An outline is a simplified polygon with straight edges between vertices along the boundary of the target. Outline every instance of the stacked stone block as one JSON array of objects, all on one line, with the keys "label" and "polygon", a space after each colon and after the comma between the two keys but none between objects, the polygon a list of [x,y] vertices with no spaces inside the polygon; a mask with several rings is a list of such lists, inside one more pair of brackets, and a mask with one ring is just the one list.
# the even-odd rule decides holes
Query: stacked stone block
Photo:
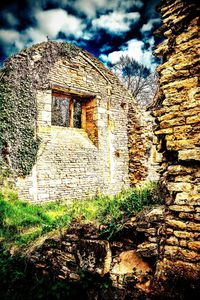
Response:
[{"label": "stacked stone block", "polygon": [[[128,139],[127,126],[128,104],[132,102],[132,98],[130,94],[113,74],[104,67],[102,63],[88,53],[72,45],[70,47],[70,56],[64,57],[60,55],[48,69],[47,78],[44,87],[35,90],[37,101],[38,116],[36,122],[36,133],[41,140],[37,161],[30,176],[23,178],[18,178],[17,185],[21,198],[33,201],[47,201],[61,199],[81,199],[93,197],[99,194],[115,194],[129,187],[129,168]],[[51,126],[51,106],[52,96],[55,92],[78,97],[83,99],[84,116],[82,118],[82,129]],[[36,45],[29,49],[28,55],[33,68],[37,68],[44,53],[50,56],[60,48],[59,43],[49,42]],[[133,172],[138,172],[137,167],[141,156],[137,156]],[[138,136],[142,133],[140,127],[134,135]],[[135,111],[134,122],[137,122],[137,113]],[[140,147],[136,147],[135,152],[140,151]],[[71,49],[75,48],[74,53]]]},{"label": "stacked stone block", "polygon": [[[127,220],[120,232],[120,240],[117,232],[109,241],[106,239],[107,233],[103,233],[107,226],[97,226],[91,223],[80,224],[80,220],[71,223],[70,228],[59,231],[52,232],[46,239],[34,245],[27,252],[28,262],[32,264],[37,271],[52,278],[64,280],[68,283],[71,282],[81,282],[80,270],[94,277],[97,284],[101,275],[101,280],[105,280],[109,278],[110,286],[113,290],[110,298],[116,297],[116,291],[126,291],[123,295],[130,296],[130,299],[140,299],[136,294],[145,295],[151,293],[150,283],[153,282],[153,268],[154,262],[158,255],[158,249],[160,237],[159,230],[162,225],[163,217],[163,207],[156,207],[149,210],[145,210]],[[96,294],[100,293],[100,288],[96,288]],[[118,297],[120,300],[125,298]]]},{"label": "stacked stone block", "polygon": [[[129,174],[131,185],[133,186],[137,184],[146,178],[148,174],[148,170],[146,162],[147,158],[146,151],[148,147],[148,145],[147,141],[142,133],[144,132],[144,127],[142,123],[142,119],[143,119],[142,115],[138,107],[132,103],[129,108],[128,121],[128,129],[129,145],[128,143],[129,149],[129,164],[130,176]],[[135,109],[137,109],[137,114],[135,113]],[[138,117],[138,116],[140,116],[140,121]]]},{"label": "stacked stone block", "polygon": [[159,266],[160,274],[162,269],[172,269],[189,277],[198,277],[200,273],[200,257],[199,253],[200,247],[200,154],[200,119],[199,76],[198,72],[199,64],[199,7],[192,1],[189,2],[180,0],[174,1],[163,1],[160,10],[163,20],[163,24],[157,33],[162,34],[166,39],[155,49],[155,54],[162,58],[162,63],[157,69],[160,80],[160,90],[156,107],[153,113],[156,118],[158,126],[156,133],[158,140],[157,150],[163,154],[161,165],[161,177],[163,184],[166,188],[165,197],[166,204],[165,233],[165,243],[161,244],[162,261]]},{"label": "stacked stone block", "polygon": [[129,174],[130,182],[131,186],[140,185],[147,181],[158,182],[159,178],[159,162],[158,164],[159,154],[155,149],[155,145],[153,145],[153,140],[156,138],[153,132],[154,118],[151,116],[149,111],[143,111],[139,108],[137,103],[133,102],[129,104],[128,119],[128,136],[129,158]]}]

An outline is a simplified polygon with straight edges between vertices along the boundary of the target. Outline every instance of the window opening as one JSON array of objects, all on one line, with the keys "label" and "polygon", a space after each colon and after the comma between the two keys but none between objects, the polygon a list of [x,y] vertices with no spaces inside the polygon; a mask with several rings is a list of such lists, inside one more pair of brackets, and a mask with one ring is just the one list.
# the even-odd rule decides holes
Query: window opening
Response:
[{"label": "window opening", "polygon": [[76,99],[73,99],[74,108],[73,117],[73,127],[76,128],[81,128],[82,126],[81,127],[82,123],[81,125],[82,108],[82,103]]},{"label": "window opening", "polygon": [[73,93],[66,92],[59,89],[53,88],[52,91],[52,95],[51,124],[54,126],[59,126],[73,128],[82,128],[87,133],[89,138],[94,144],[94,145],[98,147],[98,130],[96,122],[97,118],[97,104],[96,97],[91,95],[81,95]]},{"label": "window opening", "polygon": [[84,101],[81,97],[77,96],[67,95],[59,91],[53,90],[52,91],[52,107],[51,124],[55,126],[69,127],[80,128],[84,127],[84,124],[82,124],[83,114],[83,107]]},{"label": "window opening", "polygon": [[69,127],[70,125],[70,99],[57,97],[53,96],[52,99],[52,125],[57,126]]}]

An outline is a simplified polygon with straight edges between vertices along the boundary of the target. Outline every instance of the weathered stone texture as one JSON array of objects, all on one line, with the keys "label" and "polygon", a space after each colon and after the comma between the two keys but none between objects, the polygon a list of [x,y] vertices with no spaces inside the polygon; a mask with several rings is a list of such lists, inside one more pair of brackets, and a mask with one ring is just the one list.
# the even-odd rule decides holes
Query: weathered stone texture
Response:
[{"label": "weathered stone texture", "polygon": [[199,264],[200,260],[199,251],[199,221],[200,193],[200,123],[199,78],[198,70],[199,66],[199,6],[192,1],[190,2],[180,0],[172,1],[162,1],[160,9],[163,20],[163,25],[157,32],[165,36],[165,41],[156,48],[155,54],[162,58],[162,64],[158,67],[158,71],[160,80],[160,96],[157,100],[157,105],[154,109],[153,113],[158,124],[156,134],[158,137],[157,149],[162,153],[163,157],[161,164],[161,180],[166,187],[168,192],[166,196],[166,216],[165,220],[166,228],[166,239],[164,244],[159,246],[162,256],[161,262],[157,266],[158,274],[163,273],[160,270],[162,269],[170,273],[173,269],[175,274],[178,276],[182,274],[191,277],[199,276]]},{"label": "weathered stone texture", "polygon": [[[106,299],[113,299],[117,296],[117,291],[124,291],[123,295],[116,299],[154,299],[187,299],[187,294],[195,290],[195,295],[198,295],[198,290],[200,271],[200,253],[199,255],[200,244],[198,240],[200,232],[192,231],[193,222],[188,221],[187,225],[190,230],[185,227],[185,221],[176,220],[172,220],[167,216],[170,221],[170,227],[166,226],[165,222],[166,215],[165,206],[157,206],[147,210],[147,208],[137,214],[133,215],[124,223],[122,228],[111,236],[107,231],[107,226],[103,225],[95,225],[91,223],[81,223],[80,219],[72,222],[69,228],[53,232],[42,241],[39,240],[26,250],[27,262],[33,265],[35,273],[39,272],[48,277],[56,279],[63,280],[68,284],[71,282],[78,282],[83,285],[85,280],[81,277],[81,273],[86,274],[86,281],[88,274],[94,278],[96,282],[103,280],[109,281],[109,289],[113,290]],[[100,289],[99,287],[95,289],[95,295],[99,295]],[[183,281],[183,285],[176,286],[177,281]],[[88,290],[92,287],[86,285]],[[109,234],[109,242],[107,239]]]},{"label": "weathered stone texture", "polygon": [[[136,292],[144,294],[154,293],[152,289],[154,270],[154,259],[158,258],[158,248],[159,242],[162,237],[162,228],[164,207],[161,206],[146,210],[130,218],[124,225],[121,231],[112,236],[110,240],[106,240],[106,233],[102,233],[106,225],[102,228],[91,223],[82,224],[78,221],[74,220],[68,229],[62,229],[61,231],[52,233],[52,235],[39,243],[35,243],[25,251],[29,262],[34,265],[38,271],[47,276],[63,280],[67,282],[81,281],[80,272],[86,272],[94,276],[98,275],[102,277],[106,275],[110,282],[110,286],[122,290],[126,289],[126,285],[130,285],[125,294],[129,293],[137,299]],[[121,238],[117,237],[119,233]],[[192,245],[194,248],[198,245]]]},{"label": "weathered stone texture", "polygon": [[[15,165],[16,156],[11,151],[11,163],[17,179],[16,185],[18,189],[20,198],[36,202],[48,201],[60,199],[72,199],[89,198],[99,194],[115,194],[129,187],[130,183],[134,185],[143,182],[146,178],[154,181],[158,179],[157,166],[154,156],[158,154],[152,147],[153,132],[150,113],[141,112],[135,100],[115,75],[110,72],[101,62],[85,51],[71,44],[49,41],[31,47],[8,59],[3,68],[2,77],[7,71],[10,76],[8,82],[13,81],[13,75],[17,81],[16,89],[23,89],[27,79],[32,89],[28,91],[33,102],[29,107],[34,107],[35,114],[31,120],[31,124],[34,138],[41,141],[39,148],[35,153],[33,162],[27,171],[28,159],[23,162],[23,167],[27,172],[20,172]],[[81,107],[80,128],[74,128],[74,99]],[[17,74],[21,72],[20,68],[25,68],[21,81],[17,80]],[[68,103],[68,107],[61,111],[58,107],[63,107],[64,100]],[[21,106],[16,105],[20,120],[21,112]],[[19,174],[29,174],[29,176],[18,178]],[[17,70],[13,73],[9,73],[13,66]],[[19,133],[23,130],[21,123],[19,122]],[[32,153],[31,145],[25,153]],[[27,140],[19,145],[26,145]],[[63,115],[67,120],[63,121]],[[61,119],[62,123],[56,121]],[[23,94],[19,99],[24,98]]]},{"label": "weathered stone texture", "polygon": [[[129,187],[128,144],[127,123],[128,103],[135,103],[130,94],[121,84],[118,79],[97,60],[88,53],[76,47],[75,55],[71,50],[71,55],[67,57],[58,56],[54,64],[50,66],[45,85],[36,91],[38,115],[36,122],[36,133],[41,139],[41,143],[36,164],[29,177],[19,178],[17,184],[21,198],[33,201],[47,201],[59,199],[77,199],[93,197],[98,194],[115,194]],[[81,97],[83,101],[82,111],[82,129],[56,126],[52,126],[52,95],[56,93]],[[29,58],[34,66],[38,65],[44,51],[51,56],[59,47],[58,43],[49,42],[36,45],[29,49]],[[141,165],[140,156],[135,159],[133,172],[137,173],[137,166]],[[141,134],[141,127],[132,135],[136,141]],[[134,123],[140,123],[137,119],[137,111],[134,115]],[[138,144],[136,150],[141,151]],[[144,171],[141,166],[141,173]]]},{"label": "weathered stone texture", "polygon": [[153,146],[153,140],[155,136],[153,132],[153,128],[154,120],[148,111],[142,111],[136,103],[132,102],[129,106],[128,117],[128,137],[129,159],[129,176],[131,185],[134,186],[138,184],[142,184],[146,180],[153,181],[155,182],[159,180],[159,155],[154,146]]}]

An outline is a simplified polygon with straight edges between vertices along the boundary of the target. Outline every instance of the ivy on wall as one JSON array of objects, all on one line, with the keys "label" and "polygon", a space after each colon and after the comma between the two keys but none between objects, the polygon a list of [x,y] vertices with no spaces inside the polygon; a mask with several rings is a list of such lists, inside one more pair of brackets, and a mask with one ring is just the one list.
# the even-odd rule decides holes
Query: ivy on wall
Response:
[{"label": "ivy on wall", "polygon": [[9,156],[12,168],[18,176],[24,176],[30,173],[36,160],[40,141],[35,132],[37,115],[36,91],[40,89],[50,89],[50,84],[48,78],[48,72],[59,57],[64,57],[70,60],[78,55],[80,49],[73,45],[65,43],[49,42],[38,44],[28,49],[26,49],[14,56],[9,58],[5,63],[0,75],[0,168],[4,161],[2,153],[6,143],[10,143],[11,147]]},{"label": "ivy on wall", "polygon": [[[11,165],[18,175],[25,175],[29,174],[35,161],[39,144],[39,140],[35,135],[36,106],[34,92],[31,84],[31,80],[27,74],[24,74],[18,77],[18,72],[17,67],[12,67],[5,72],[0,84],[0,147],[2,152],[6,142],[11,145],[10,154]],[[24,69],[22,72],[26,73]]]}]

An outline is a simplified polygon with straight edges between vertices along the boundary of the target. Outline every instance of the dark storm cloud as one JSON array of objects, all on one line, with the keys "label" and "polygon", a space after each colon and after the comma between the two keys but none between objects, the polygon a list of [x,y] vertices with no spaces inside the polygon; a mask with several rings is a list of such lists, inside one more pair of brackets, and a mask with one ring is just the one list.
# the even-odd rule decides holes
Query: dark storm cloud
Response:
[{"label": "dark storm cloud", "polygon": [[91,52],[106,63],[109,60],[115,60],[122,54],[128,54],[139,61],[144,63],[150,67],[152,60],[151,52],[154,45],[154,39],[152,36],[152,32],[160,23],[159,15],[156,13],[155,8],[159,1],[157,0],[148,1],[136,0],[86,0],[40,0],[36,1],[28,0],[22,1],[9,1],[0,4],[0,50],[1,60],[5,59],[7,56],[35,43],[46,41],[47,37],[53,40],[62,40],[75,43]]}]

